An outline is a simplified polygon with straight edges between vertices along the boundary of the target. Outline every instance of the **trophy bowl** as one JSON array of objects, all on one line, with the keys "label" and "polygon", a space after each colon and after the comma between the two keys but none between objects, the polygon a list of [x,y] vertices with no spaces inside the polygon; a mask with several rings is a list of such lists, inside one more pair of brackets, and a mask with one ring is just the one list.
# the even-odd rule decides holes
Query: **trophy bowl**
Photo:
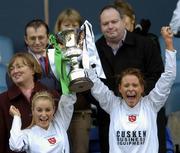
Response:
[{"label": "trophy bowl", "polygon": [[79,93],[77,92],[82,92],[88,90],[93,86],[93,82],[88,78],[88,75],[84,70],[82,66],[82,60],[80,60],[80,56],[82,56],[82,52],[83,52],[81,43],[83,42],[82,39],[83,39],[81,35],[82,35],[82,31],[81,31],[78,29],[69,29],[61,32],[56,35],[56,38],[58,42],[61,46],[64,57],[69,59],[69,63],[70,71],[68,75],[68,76],[70,80],[69,89],[74,92]]}]

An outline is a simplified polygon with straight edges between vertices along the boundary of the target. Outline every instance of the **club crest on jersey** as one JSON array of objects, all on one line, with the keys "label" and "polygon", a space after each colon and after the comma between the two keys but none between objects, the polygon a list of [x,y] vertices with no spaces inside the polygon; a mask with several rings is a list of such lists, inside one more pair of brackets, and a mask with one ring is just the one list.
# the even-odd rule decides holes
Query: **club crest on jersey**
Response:
[{"label": "club crest on jersey", "polygon": [[56,142],[56,138],[54,137],[50,138],[49,137],[48,142],[51,144],[55,144]]},{"label": "club crest on jersey", "polygon": [[130,122],[135,122],[136,120],[136,115],[130,115],[129,114],[128,119]]}]

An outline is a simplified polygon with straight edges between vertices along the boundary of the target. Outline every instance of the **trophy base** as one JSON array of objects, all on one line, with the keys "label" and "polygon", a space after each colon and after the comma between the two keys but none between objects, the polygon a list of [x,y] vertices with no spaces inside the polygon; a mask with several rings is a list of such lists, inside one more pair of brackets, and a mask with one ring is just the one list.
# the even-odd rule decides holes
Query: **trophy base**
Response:
[{"label": "trophy base", "polygon": [[74,80],[71,81],[69,87],[70,90],[77,93],[82,92],[88,90],[93,86],[93,82],[88,78],[86,77],[82,77],[84,78],[78,78]]}]

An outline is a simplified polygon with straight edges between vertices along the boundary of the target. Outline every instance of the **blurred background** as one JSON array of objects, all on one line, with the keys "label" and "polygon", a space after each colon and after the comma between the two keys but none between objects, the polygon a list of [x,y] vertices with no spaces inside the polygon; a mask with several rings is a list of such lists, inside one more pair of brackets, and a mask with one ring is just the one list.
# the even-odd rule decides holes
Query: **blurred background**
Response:
[{"label": "blurred background", "polygon": [[[79,11],[84,20],[88,20],[92,25],[95,36],[99,36],[101,33],[99,25],[99,13],[104,6],[108,4],[112,4],[114,0],[73,0],[0,0],[1,3],[0,8],[0,93],[7,89],[6,78],[7,66],[11,57],[12,57],[15,52],[24,51],[25,47],[24,40],[24,27],[30,20],[38,18],[44,20],[49,26],[51,34],[54,30],[55,22],[59,13],[63,10],[67,8],[73,8]],[[164,25],[168,25],[171,19],[173,12],[176,7],[177,0],[127,0],[127,2],[131,4],[135,12],[136,18],[136,24],[139,24],[142,19],[145,19],[151,22],[149,32],[155,34],[159,40],[160,45],[162,52],[162,56],[164,60],[164,53],[165,46],[161,36],[160,35],[160,28]],[[167,101],[166,106],[166,113],[169,117],[168,126],[172,133],[172,139],[176,148],[176,153],[179,153],[180,139],[180,131],[179,133],[180,125],[180,105],[179,101],[180,85],[180,68],[177,68],[177,77],[174,84],[170,95]],[[91,153],[93,152],[93,149],[99,148],[98,132],[97,128],[92,128],[90,132],[90,145]],[[174,45],[177,50],[180,50],[180,38],[175,37],[174,40]],[[177,67],[180,67],[180,52],[177,52]],[[167,138],[167,146],[169,141]]]},{"label": "blurred background", "polygon": [[[95,34],[100,34],[99,23],[99,12],[104,5],[108,4],[113,2],[113,0],[93,0],[89,1],[85,0],[1,0],[0,11],[0,34],[8,37],[12,39],[15,51],[21,51],[24,47],[24,37],[23,39],[24,32],[24,28],[27,22],[34,18],[40,18],[44,20],[48,23],[51,33],[54,27],[55,21],[60,11],[66,8],[74,8],[78,10],[84,18],[90,21],[92,25]],[[163,25],[167,25],[170,21],[173,11],[176,6],[177,0],[127,0],[133,7],[136,14],[137,23],[143,18],[149,19],[151,22],[151,27],[149,32],[159,35],[160,27]]]}]

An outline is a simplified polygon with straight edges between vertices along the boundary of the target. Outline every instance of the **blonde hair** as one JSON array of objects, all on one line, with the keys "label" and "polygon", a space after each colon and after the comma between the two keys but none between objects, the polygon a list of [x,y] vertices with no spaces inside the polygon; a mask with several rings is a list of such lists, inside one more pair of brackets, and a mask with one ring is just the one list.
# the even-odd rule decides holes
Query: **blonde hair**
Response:
[{"label": "blonde hair", "polygon": [[119,8],[119,10],[122,15],[122,16],[126,15],[132,19],[130,20],[134,20],[135,22],[135,13],[132,7],[127,1],[121,0],[115,0],[114,5]]},{"label": "blonde hair", "polygon": [[8,73],[10,77],[10,75],[11,69],[14,62],[19,58],[21,58],[23,60],[23,64],[29,66],[34,72],[34,81],[36,81],[41,78],[42,74],[42,70],[39,64],[33,56],[32,54],[25,52],[18,52],[20,53],[16,53],[11,59],[8,66]]},{"label": "blonde hair", "polygon": [[61,31],[60,27],[63,21],[65,20],[69,20],[73,22],[78,22],[80,26],[82,23],[82,18],[80,14],[77,10],[71,8],[67,8],[69,9],[66,9],[59,14],[56,21],[54,29],[54,33],[59,33],[57,32]]},{"label": "blonde hair", "polygon": [[[31,109],[32,113],[35,107],[36,102],[41,99],[42,100],[49,100],[52,104],[54,110],[55,108],[55,104],[54,99],[52,95],[52,94],[47,91],[40,91],[35,94],[34,95],[32,98]],[[32,120],[30,125],[27,127],[30,128],[34,125],[35,125],[34,116],[32,116]]]}]

